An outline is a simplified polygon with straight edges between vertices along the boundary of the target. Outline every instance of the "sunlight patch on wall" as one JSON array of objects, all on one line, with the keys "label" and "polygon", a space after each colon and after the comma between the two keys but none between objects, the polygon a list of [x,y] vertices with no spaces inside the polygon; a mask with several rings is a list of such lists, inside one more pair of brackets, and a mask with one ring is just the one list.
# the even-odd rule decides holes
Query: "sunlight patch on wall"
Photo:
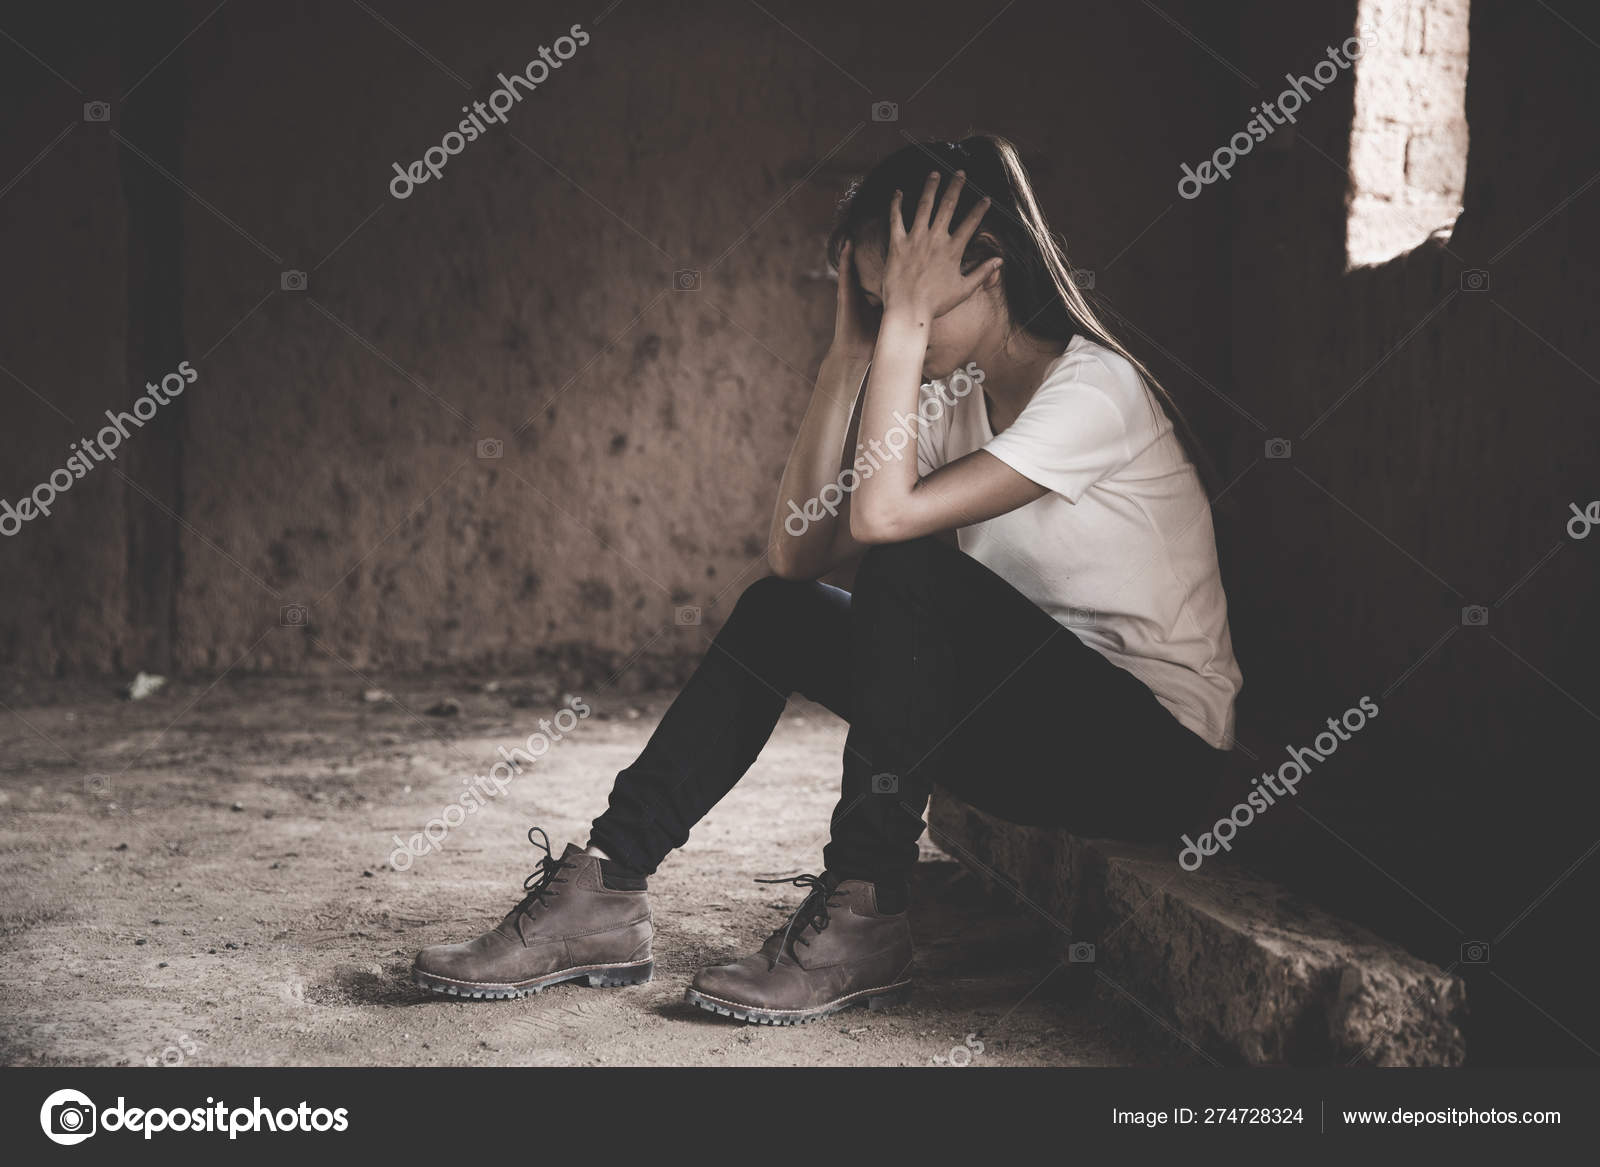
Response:
[{"label": "sunlight patch on wall", "polygon": [[1468,50],[1469,0],[1359,0],[1357,27],[1372,38],[1355,67],[1355,106],[1350,145],[1346,263],[1351,267],[1382,263],[1412,249],[1430,238],[1448,239],[1461,212],[1469,143],[1465,107]]}]

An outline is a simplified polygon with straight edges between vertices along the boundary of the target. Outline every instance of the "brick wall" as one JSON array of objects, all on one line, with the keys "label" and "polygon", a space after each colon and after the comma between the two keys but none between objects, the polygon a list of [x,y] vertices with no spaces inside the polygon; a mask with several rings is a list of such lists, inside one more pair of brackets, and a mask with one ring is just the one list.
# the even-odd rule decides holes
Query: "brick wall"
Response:
[{"label": "brick wall", "polygon": [[1354,112],[1349,145],[1350,194],[1349,257],[1351,264],[1381,263],[1420,243],[1439,230],[1447,235],[1461,209],[1469,140],[1465,109],[1469,38],[1467,0],[1361,0],[1356,33],[1371,41],[1355,67]]}]

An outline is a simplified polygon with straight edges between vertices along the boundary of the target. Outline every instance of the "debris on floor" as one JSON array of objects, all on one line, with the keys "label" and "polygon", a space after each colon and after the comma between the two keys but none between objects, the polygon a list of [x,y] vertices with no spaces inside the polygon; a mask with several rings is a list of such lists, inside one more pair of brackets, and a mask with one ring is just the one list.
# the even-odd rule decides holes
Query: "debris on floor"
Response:
[{"label": "debris on floor", "polygon": [[153,695],[161,689],[166,683],[166,678],[160,675],[150,674],[140,671],[133,680],[122,691],[122,696],[126,699],[132,701],[139,701]]}]

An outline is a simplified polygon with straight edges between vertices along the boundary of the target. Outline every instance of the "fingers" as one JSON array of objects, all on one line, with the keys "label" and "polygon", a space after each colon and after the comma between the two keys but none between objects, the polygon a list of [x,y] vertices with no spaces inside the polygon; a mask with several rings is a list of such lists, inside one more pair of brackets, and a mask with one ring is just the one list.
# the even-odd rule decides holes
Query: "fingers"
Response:
[{"label": "fingers", "polygon": [[981,222],[991,205],[992,199],[988,196],[984,196],[971,208],[954,233],[955,242],[964,247],[976,232]]},{"label": "fingers", "polygon": [[963,301],[974,293],[990,275],[1001,268],[1003,261],[1000,257],[994,257],[979,264],[971,273],[961,278],[961,297]]},{"label": "fingers", "polygon": [[949,184],[948,184],[936,210],[931,225],[933,229],[949,233],[949,227],[966,181],[965,171],[957,170]]},{"label": "fingers", "polygon": [[967,180],[965,170],[957,170],[940,196],[938,190],[941,174],[937,171],[930,172],[925,184],[912,229],[926,224],[929,230],[938,230],[946,234],[952,234],[955,242],[963,246],[976,232],[984,216],[992,204],[991,196],[984,196],[969,210],[953,233],[950,228]]},{"label": "fingers", "polygon": [[903,199],[903,192],[897,188],[891,198],[888,215],[888,226],[889,238],[891,243],[904,238],[906,234],[904,226],[902,209]]},{"label": "fingers", "polygon": [[928,175],[917,207],[913,228],[931,224],[933,217],[940,179],[939,171],[934,170]]}]

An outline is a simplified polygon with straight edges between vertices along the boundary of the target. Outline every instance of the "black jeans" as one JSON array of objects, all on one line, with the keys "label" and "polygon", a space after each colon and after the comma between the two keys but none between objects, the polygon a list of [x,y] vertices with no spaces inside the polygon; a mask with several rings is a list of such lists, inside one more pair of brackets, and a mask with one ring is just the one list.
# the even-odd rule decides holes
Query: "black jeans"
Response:
[{"label": "black jeans", "polygon": [[924,810],[935,782],[981,809],[1016,823],[1065,826],[1078,835],[1136,840],[1173,839],[1205,802],[1224,756],[1175,720],[1140,680],[1112,664],[979,562],[943,542],[929,538],[872,547],[860,562],[854,594],[821,583],[765,578],[749,586],[637,760],[618,775],[606,810],[594,823],[590,841],[624,864],[650,874],[754,763],[792,694],[803,694],[849,722],[839,800],[823,862],[838,877],[903,882],[917,857]]}]

